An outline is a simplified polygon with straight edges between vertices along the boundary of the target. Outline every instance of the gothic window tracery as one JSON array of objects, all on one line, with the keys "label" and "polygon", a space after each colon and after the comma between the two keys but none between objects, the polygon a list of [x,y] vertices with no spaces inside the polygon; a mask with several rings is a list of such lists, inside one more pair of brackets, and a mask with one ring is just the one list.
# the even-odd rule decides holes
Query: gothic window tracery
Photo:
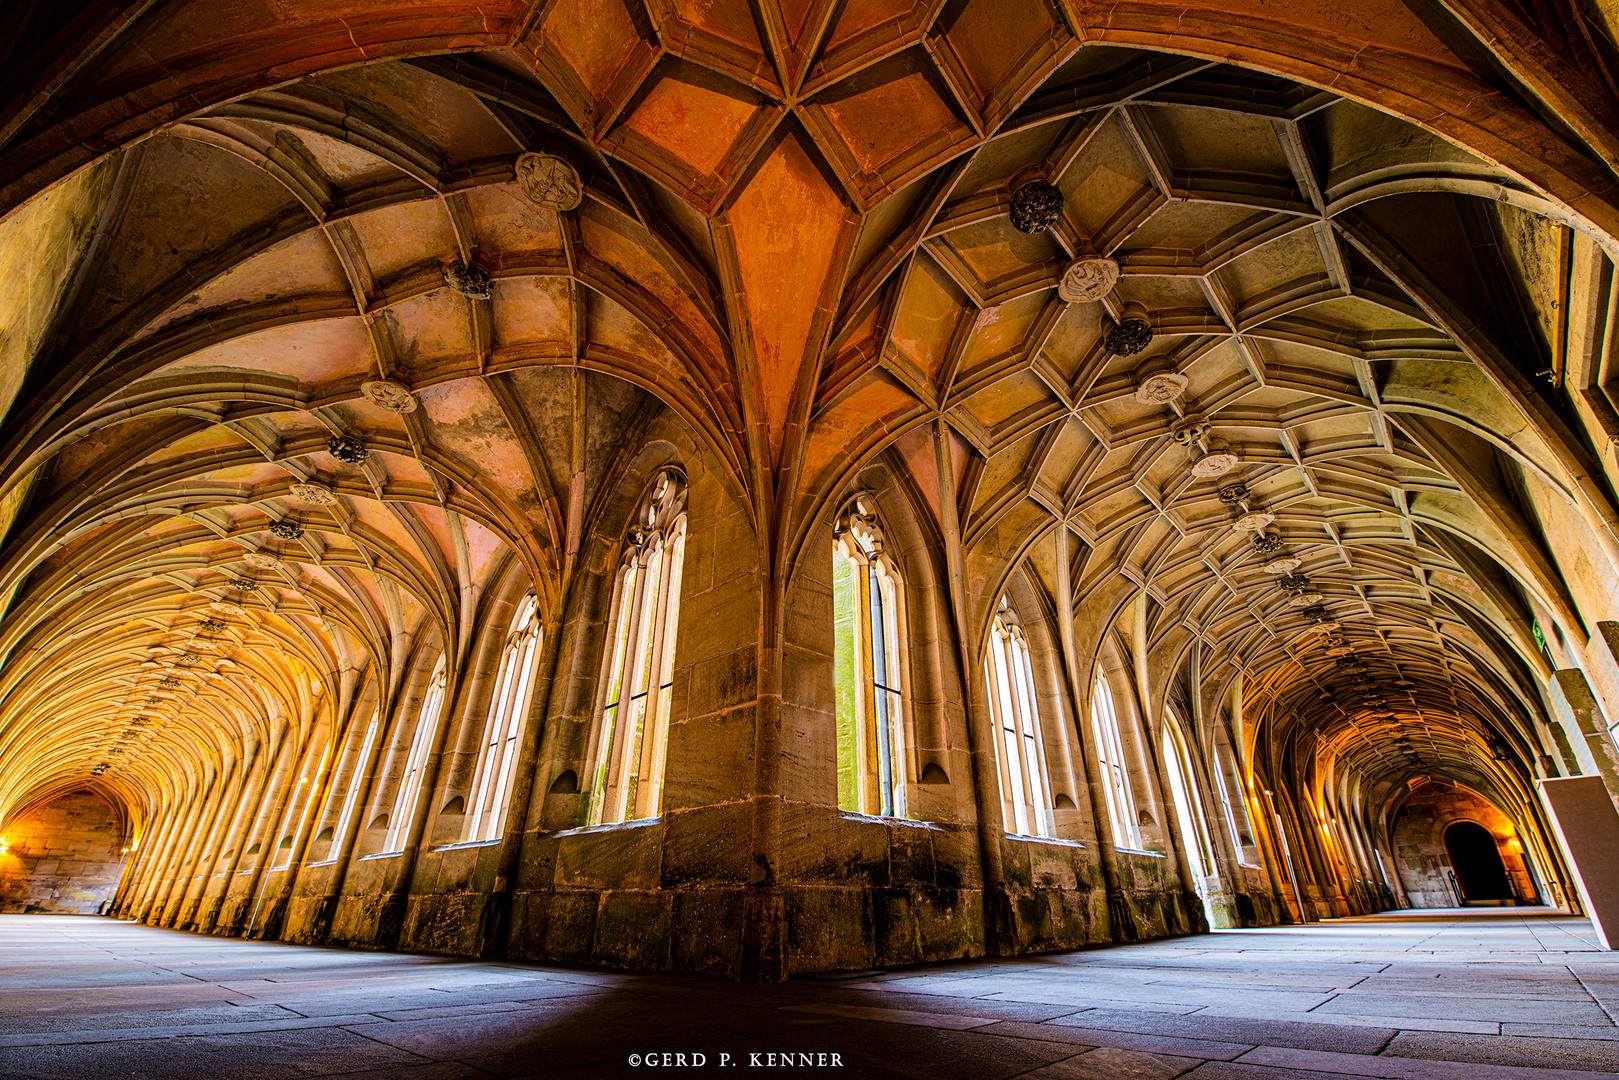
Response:
[{"label": "gothic window tracery", "polygon": [[1242,777],[1236,766],[1231,750],[1222,734],[1215,744],[1212,769],[1227,825],[1237,850],[1239,865],[1257,865],[1259,858],[1245,799]]},{"label": "gothic window tracery", "polygon": [[1049,779],[1043,746],[1029,646],[1021,625],[1003,596],[1001,608],[992,623],[986,666],[986,683],[996,736],[997,759],[999,764],[1004,818],[1008,831],[1019,835],[1054,836]]},{"label": "gothic window tracery", "polygon": [[1178,719],[1171,713],[1165,725],[1161,743],[1162,757],[1180,825],[1180,831],[1195,880],[1193,884],[1200,896],[1207,898],[1207,878],[1216,873],[1213,851],[1189,746]]},{"label": "gothic window tracery", "polygon": [[1105,676],[1099,672],[1093,689],[1091,707],[1092,723],[1115,847],[1139,850],[1142,844],[1128,769],[1124,755],[1115,701]]},{"label": "gothic window tracery", "polygon": [[349,822],[353,816],[362,790],[376,740],[381,718],[380,711],[373,713],[363,735],[358,742],[357,757],[349,778],[340,813],[332,832],[331,846],[328,850],[328,858],[336,855],[342,843]]},{"label": "gothic window tracery", "polygon": [[629,532],[615,587],[607,660],[606,689],[589,815],[590,824],[609,824],[657,816],[661,812],[671,690],[686,531],[686,480],[677,469],[668,468],[659,473],[637,511]]},{"label": "gothic window tracery", "polygon": [[517,760],[517,747],[532,690],[536,656],[540,639],[540,627],[535,596],[530,592],[519,603],[504,646],[467,809],[466,841],[497,840],[503,827]]},{"label": "gothic window tracery", "polygon": [[862,494],[854,498],[837,520],[834,530],[833,581],[839,808],[876,816],[905,816],[903,777],[903,696],[904,675],[901,579],[885,547],[883,531],[870,495]]}]

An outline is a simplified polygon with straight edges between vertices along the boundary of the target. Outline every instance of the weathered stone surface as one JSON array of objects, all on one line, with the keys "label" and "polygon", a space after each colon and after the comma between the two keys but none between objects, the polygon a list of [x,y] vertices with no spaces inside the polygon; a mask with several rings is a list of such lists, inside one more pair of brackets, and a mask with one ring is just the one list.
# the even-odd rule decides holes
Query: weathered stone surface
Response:
[{"label": "weathered stone surface", "polygon": [[0,855],[0,913],[40,912],[66,914],[96,914],[112,899],[123,869],[127,841],[113,810],[105,800],[90,791],[71,792],[38,806],[7,824],[3,835],[9,850]]},{"label": "weathered stone surface", "polygon": [[[167,0],[161,11],[101,0],[64,22],[60,4],[13,4],[0,159],[0,507],[0,904],[78,908],[105,894],[117,860],[34,845],[27,815],[75,788],[108,799],[132,858],[115,910],[150,924],[275,939],[780,979],[795,971],[1007,955],[1438,903],[1449,857],[1411,821],[1441,785],[1471,794],[1449,806],[1516,838],[1516,897],[1574,902],[1528,781],[1596,770],[1618,795],[1619,457],[1610,328],[1619,210],[1611,5],[1448,3],[1439,15],[1393,0],[1234,0],[1216,8],[1011,0],[816,5],[387,0]],[[1004,1043],[1005,1076],[1063,1066]],[[1174,1062],[1101,1055],[1068,1071],[1168,1067]]]}]

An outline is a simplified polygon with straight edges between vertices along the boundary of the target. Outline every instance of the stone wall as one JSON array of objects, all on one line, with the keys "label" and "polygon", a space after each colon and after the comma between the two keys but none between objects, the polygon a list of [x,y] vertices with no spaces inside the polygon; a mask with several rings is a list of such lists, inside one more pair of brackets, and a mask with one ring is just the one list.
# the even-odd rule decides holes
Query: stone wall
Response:
[{"label": "stone wall", "polygon": [[[212,856],[174,870],[142,871],[131,913],[160,924],[293,941],[773,979],[803,973],[1057,950],[1198,931],[1204,920],[1177,850],[1153,749],[1159,743],[1134,689],[1136,666],[1109,652],[1139,805],[1142,851],[1114,849],[1086,767],[1086,704],[1071,701],[1059,630],[1042,585],[1022,577],[1005,585],[1031,642],[1054,809],[1054,838],[1007,834],[979,657],[964,657],[951,620],[947,576],[924,522],[885,466],[865,469],[855,483],[877,499],[902,590],[904,818],[867,817],[838,807],[830,521],[811,535],[805,560],[776,613],[749,509],[681,423],[667,412],[653,419],[585,535],[571,587],[547,618],[510,809],[501,838],[466,842],[463,818],[507,622],[530,580],[514,560],[480,580],[473,641],[449,666],[446,702],[406,851],[381,848],[426,677],[444,646],[423,642],[388,710],[383,749],[358,776],[347,757],[305,820],[303,776],[319,777],[317,741],[287,742],[253,761],[253,778],[215,785],[231,809],[211,808],[182,828],[211,836],[218,817],[232,823]],[[587,826],[614,576],[630,515],[654,474],[673,463],[687,474],[689,511],[661,816]],[[1233,864],[1223,845],[1213,909],[1216,925],[1256,925],[1282,916],[1263,873]],[[346,786],[361,784],[347,842],[333,828]],[[1206,780],[1198,784],[1210,823],[1223,823]],[[291,842],[293,868],[274,869],[281,840]]]},{"label": "stone wall", "polygon": [[101,797],[88,790],[78,790],[35,807],[6,826],[3,834],[10,850],[0,857],[0,913],[96,914],[117,888],[124,862],[122,824],[117,814]]},{"label": "stone wall", "polygon": [[1396,868],[1413,908],[1456,907],[1460,899],[1450,880],[1452,867],[1444,838],[1446,828],[1459,821],[1476,822],[1493,835],[1518,904],[1538,903],[1534,883],[1525,863],[1521,841],[1510,819],[1489,801],[1467,789],[1440,782],[1430,782],[1414,790],[1396,817],[1392,831]]}]

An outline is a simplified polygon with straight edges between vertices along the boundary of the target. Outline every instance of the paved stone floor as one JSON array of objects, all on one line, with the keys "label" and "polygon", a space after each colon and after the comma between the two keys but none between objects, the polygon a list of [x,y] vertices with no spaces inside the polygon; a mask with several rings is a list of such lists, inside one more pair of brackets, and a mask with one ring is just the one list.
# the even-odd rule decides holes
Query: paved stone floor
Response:
[{"label": "paved stone floor", "polygon": [[[1179,1076],[1207,1080],[1355,1077],[1457,1080],[1562,1080],[1619,1073],[1619,954],[1599,951],[1589,923],[1548,913],[1499,910],[1374,917],[1292,928],[1245,931],[1021,960],[947,964],[760,988],[687,977],[652,976],[225,940],[88,917],[0,916],[0,1076],[7,1078],[164,1078],[392,1077],[702,1075],[752,1076],[916,1077],[928,1080],[1152,1080]],[[823,1054],[824,1066],[784,1066],[768,1054]]]}]

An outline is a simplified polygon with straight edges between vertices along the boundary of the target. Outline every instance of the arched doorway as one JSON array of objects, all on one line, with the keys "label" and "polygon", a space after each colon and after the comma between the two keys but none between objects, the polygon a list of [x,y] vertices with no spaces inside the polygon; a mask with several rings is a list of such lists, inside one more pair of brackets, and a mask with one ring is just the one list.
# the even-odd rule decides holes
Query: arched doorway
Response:
[{"label": "arched doorway", "polygon": [[1444,841],[1464,903],[1512,900],[1514,895],[1494,838],[1488,830],[1475,822],[1461,821],[1448,826],[1444,834]]}]

